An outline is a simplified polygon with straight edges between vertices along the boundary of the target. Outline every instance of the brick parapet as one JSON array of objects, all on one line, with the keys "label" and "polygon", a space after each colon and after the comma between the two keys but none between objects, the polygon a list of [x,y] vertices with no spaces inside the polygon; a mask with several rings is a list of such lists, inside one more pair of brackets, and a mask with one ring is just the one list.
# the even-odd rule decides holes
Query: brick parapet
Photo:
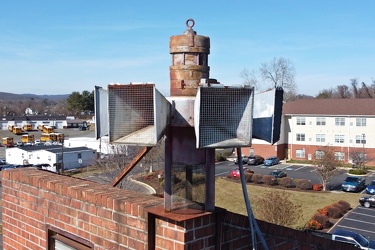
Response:
[{"label": "brick parapet", "polygon": [[19,249],[25,248],[34,249],[46,249],[46,225],[52,225],[57,228],[94,243],[96,249],[132,249],[147,248],[147,214],[144,208],[151,206],[159,206],[163,204],[163,199],[155,196],[149,196],[131,191],[115,188],[110,186],[30,168],[2,171],[3,189],[2,199],[4,248],[11,249],[19,243],[24,247],[15,247]]},{"label": "brick parapet", "polygon": [[[165,213],[163,205],[163,199],[158,197],[112,187],[80,179],[73,178],[31,168],[2,171],[2,207],[3,229],[3,243],[4,249],[47,249],[47,228],[53,227],[59,230],[76,236],[93,245],[95,250],[114,249],[170,249],[174,250],[187,249],[250,249],[252,245],[251,238],[251,232],[247,217],[218,208],[213,212],[205,212],[188,214]],[[269,249],[340,249],[345,250],[356,249],[350,245],[333,241],[300,231],[264,222],[258,221],[259,226],[266,240]],[[258,238],[257,248],[262,249]]]}]

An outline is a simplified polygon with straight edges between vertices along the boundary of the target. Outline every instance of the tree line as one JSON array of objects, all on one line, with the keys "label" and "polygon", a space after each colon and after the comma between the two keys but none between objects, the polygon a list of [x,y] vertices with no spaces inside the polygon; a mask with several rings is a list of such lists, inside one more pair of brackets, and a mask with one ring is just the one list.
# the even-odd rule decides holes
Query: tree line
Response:
[{"label": "tree line", "polygon": [[48,98],[43,98],[43,96],[28,97],[21,95],[11,99],[5,99],[0,98],[0,104],[2,116],[12,116],[35,115],[71,115],[83,118],[92,115],[94,111],[94,91],[89,91],[85,90],[81,92],[76,91],[72,92],[68,97],[63,97],[54,99]]},{"label": "tree line", "polygon": [[359,83],[357,78],[350,79],[350,85],[343,84],[336,87],[322,90],[315,96],[300,94],[298,94],[297,87],[295,80],[295,74],[296,70],[292,61],[283,57],[276,57],[269,61],[261,63],[261,65],[258,70],[245,68],[239,73],[244,85],[250,86],[254,87],[256,91],[263,91],[275,87],[282,87],[284,90],[284,101],[291,101],[306,98],[375,98],[375,81],[373,78],[372,81],[369,85],[364,82]]}]

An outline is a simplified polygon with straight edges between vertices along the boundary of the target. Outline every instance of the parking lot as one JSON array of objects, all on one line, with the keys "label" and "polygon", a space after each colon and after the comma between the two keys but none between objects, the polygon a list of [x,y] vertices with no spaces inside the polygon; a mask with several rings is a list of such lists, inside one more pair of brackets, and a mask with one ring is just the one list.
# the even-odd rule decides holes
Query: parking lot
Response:
[{"label": "parking lot", "polygon": [[[329,231],[329,233],[333,233],[336,229],[340,229],[357,232],[372,240],[375,240],[375,207],[367,208],[361,206],[358,201],[358,205],[351,210],[334,225]],[[315,173],[315,166],[282,163],[272,166],[259,165],[255,166],[243,165],[258,173],[263,174],[267,174],[272,170],[279,169],[285,171],[291,178],[306,178],[310,180],[314,183],[318,183],[320,181]],[[348,176],[346,171],[343,170],[342,173],[336,176],[330,181],[329,188],[332,192],[344,192],[340,190],[342,181]],[[238,167],[234,162],[227,162],[225,163],[218,163],[216,166],[218,176],[227,176],[233,168]],[[365,177],[367,185],[373,180],[375,180],[375,172],[370,172]],[[367,195],[363,189],[361,192],[365,197]]]},{"label": "parking lot", "polygon": [[[94,137],[96,132],[88,130],[86,131],[81,131],[77,128],[70,128],[68,129],[56,129],[55,131],[59,133],[63,133],[66,139],[77,137]],[[21,140],[21,136],[23,135],[15,135],[11,132],[7,130],[0,130],[0,138],[9,137],[13,137],[14,141],[14,143],[16,143]],[[35,140],[39,140],[42,133],[41,131],[36,130],[32,131],[31,131],[27,134],[33,134],[35,138]],[[0,158],[5,158],[5,151],[6,147],[0,147]]]},{"label": "parking lot", "polygon": [[333,233],[337,229],[341,229],[349,231],[353,231],[359,233],[363,235],[368,239],[375,240],[375,208],[366,208],[359,205],[344,216],[335,226],[330,229],[329,233]]}]

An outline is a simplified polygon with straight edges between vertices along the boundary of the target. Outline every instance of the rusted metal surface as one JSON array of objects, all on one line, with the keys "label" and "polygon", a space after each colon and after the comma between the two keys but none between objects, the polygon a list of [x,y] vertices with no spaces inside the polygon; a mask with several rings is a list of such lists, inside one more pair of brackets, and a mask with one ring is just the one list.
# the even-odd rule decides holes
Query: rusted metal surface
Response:
[{"label": "rusted metal surface", "polygon": [[193,19],[188,19],[186,22],[187,29],[183,35],[172,36],[170,39],[170,53],[172,56],[172,66],[170,66],[170,88],[171,96],[195,96],[200,83],[202,79],[206,79],[208,82],[209,76],[208,55],[210,54],[210,38],[206,36],[197,35],[195,31],[192,29],[195,23]]},{"label": "rusted metal surface", "polygon": [[111,185],[114,187],[133,169],[137,164],[152,148],[153,147],[144,147],[132,160],[121,172],[115,179],[112,183]]}]

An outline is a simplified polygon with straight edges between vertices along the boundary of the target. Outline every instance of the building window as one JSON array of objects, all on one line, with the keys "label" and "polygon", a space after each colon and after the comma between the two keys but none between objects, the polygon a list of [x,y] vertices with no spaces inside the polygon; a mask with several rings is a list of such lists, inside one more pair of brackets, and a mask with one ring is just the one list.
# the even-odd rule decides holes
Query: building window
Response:
[{"label": "building window", "polygon": [[78,159],[81,159],[82,158],[82,154],[80,153],[78,153]]},{"label": "building window", "polygon": [[305,141],[305,134],[299,133],[297,133],[296,136],[296,140],[299,141]]},{"label": "building window", "polygon": [[254,148],[250,148],[250,153],[249,154],[250,156],[254,156],[255,155],[254,152]]},{"label": "building window", "polygon": [[341,117],[337,117],[339,118],[335,118],[335,126],[345,126],[345,118]]},{"label": "building window", "polygon": [[335,159],[340,161],[344,161],[345,160],[345,156],[344,152],[337,152],[333,153],[335,154]]},{"label": "building window", "polygon": [[296,158],[305,158],[305,150],[303,149],[297,149],[296,152]]},{"label": "building window", "polygon": [[366,157],[367,155],[363,153],[358,153],[358,159],[359,159],[363,162],[367,161],[366,160]]},{"label": "building window", "polygon": [[356,144],[366,144],[366,140],[364,135],[356,135]]},{"label": "building window", "polygon": [[366,126],[366,118],[356,118],[356,126]]},{"label": "building window", "polygon": [[73,250],[87,250],[94,249],[93,244],[88,241],[71,234],[63,231],[60,229],[58,229],[48,225],[47,227],[48,235],[48,250],[56,250],[60,249]]},{"label": "building window", "polygon": [[325,142],[325,134],[316,134],[316,142]]},{"label": "building window", "polygon": [[335,135],[335,143],[344,143],[344,135]]},{"label": "building window", "polygon": [[305,121],[305,117],[297,117],[297,125],[305,125],[306,124]]},{"label": "building window", "polygon": [[318,159],[322,159],[323,158],[325,154],[324,155],[324,151],[317,150],[315,153],[315,158]]},{"label": "building window", "polygon": [[316,125],[321,126],[325,126],[326,124],[326,118],[324,117],[317,117],[316,120]]}]

